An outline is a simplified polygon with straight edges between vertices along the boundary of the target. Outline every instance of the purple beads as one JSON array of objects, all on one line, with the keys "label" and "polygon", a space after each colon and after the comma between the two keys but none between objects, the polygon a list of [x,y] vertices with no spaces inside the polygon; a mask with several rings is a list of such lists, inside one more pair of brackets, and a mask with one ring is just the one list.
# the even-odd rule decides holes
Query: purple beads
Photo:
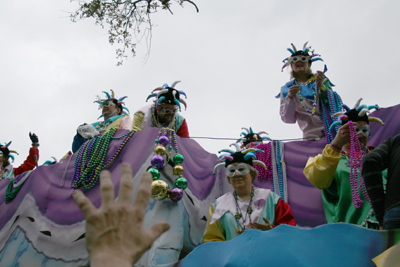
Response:
[{"label": "purple beads", "polygon": [[170,198],[171,200],[176,202],[182,199],[183,195],[183,191],[179,188],[172,188],[174,189],[170,190],[169,195],[170,193]]},{"label": "purple beads", "polygon": [[156,156],[153,156],[151,160],[151,164],[152,166],[160,169],[160,168],[164,168],[164,159],[163,157],[159,155],[154,155]]},{"label": "purple beads", "polygon": [[163,135],[161,136],[160,136],[158,140],[159,144],[164,145],[162,146],[167,146],[169,143],[170,142],[168,137],[164,135]]}]

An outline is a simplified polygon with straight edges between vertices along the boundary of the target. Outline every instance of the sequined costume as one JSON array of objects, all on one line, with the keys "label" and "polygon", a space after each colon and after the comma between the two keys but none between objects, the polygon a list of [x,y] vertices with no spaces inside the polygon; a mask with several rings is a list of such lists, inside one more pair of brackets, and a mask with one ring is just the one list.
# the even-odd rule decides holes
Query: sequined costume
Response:
[{"label": "sequined costume", "polygon": [[[148,105],[138,110],[134,115],[133,119],[132,128],[135,132],[152,127],[158,127],[154,121],[153,112],[156,112],[153,103],[152,105]],[[173,122],[170,122],[165,125],[158,125],[159,128],[167,127],[168,129],[171,124],[173,129],[174,129],[178,136],[183,137],[189,137],[188,127],[186,121],[184,117],[178,113],[176,113]]]},{"label": "sequined costume", "polygon": [[[232,192],[230,192],[220,197],[210,206],[207,224],[203,238],[203,242],[224,241],[230,240],[240,235],[235,230],[237,224],[234,215],[236,212],[236,208],[235,199]],[[268,219],[272,227],[282,224],[296,225],[295,219],[292,213],[290,206],[279,197],[279,196],[268,189],[256,188],[253,201],[253,210],[251,214],[251,221],[255,222],[264,223],[263,218]],[[239,198],[238,203],[242,210],[247,210],[248,202],[244,201]],[[245,224],[245,229],[248,229],[249,221],[248,217],[245,221],[241,217],[240,222]]]},{"label": "sequined costume", "polygon": [[[353,203],[351,186],[350,181],[350,166],[347,165],[348,160],[345,155],[333,149],[331,145],[326,145],[322,153],[314,157],[309,158],[305,168],[304,173],[308,180],[316,187],[321,189],[326,219],[328,223],[344,222],[363,226],[368,228],[372,228],[376,229],[378,225],[376,217],[369,202],[365,199],[364,195],[360,192],[360,197],[364,202],[358,210]],[[381,174],[386,181],[386,171]],[[356,178],[360,181],[360,175]]]},{"label": "sequined costume", "polygon": [[14,169],[13,165],[9,164],[3,169],[3,167],[0,171],[0,178],[2,179],[9,178],[13,178],[18,175],[26,171],[28,171],[34,169],[36,165],[36,159],[39,160],[39,150],[36,148],[31,147],[29,151],[29,154],[27,158],[19,167],[15,168]]}]

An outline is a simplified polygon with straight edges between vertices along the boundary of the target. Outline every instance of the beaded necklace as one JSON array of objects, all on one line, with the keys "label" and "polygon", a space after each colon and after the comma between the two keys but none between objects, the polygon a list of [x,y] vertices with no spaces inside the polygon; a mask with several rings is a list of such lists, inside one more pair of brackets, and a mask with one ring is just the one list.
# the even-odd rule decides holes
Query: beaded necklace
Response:
[{"label": "beaded necklace", "polygon": [[[240,234],[244,232],[245,230],[245,224],[247,216],[248,214],[249,219],[249,223],[251,223],[251,215],[253,210],[252,209],[252,205],[254,194],[254,186],[252,186],[250,197],[250,199],[248,207],[246,211],[246,217],[243,217],[241,210],[238,203],[238,197],[236,191],[233,192],[233,195],[235,199],[236,209],[235,219],[237,224],[237,228],[234,229],[234,232]],[[243,223],[243,227],[240,223],[240,220],[242,217]]]},{"label": "beaded necklace", "polygon": [[5,171],[6,171],[5,167],[3,167],[0,172],[0,179],[4,179],[5,177]]},{"label": "beaded necklace", "polygon": [[[254,166],[254,167],[259,173],[258,177],[257,178],[258,180],[267,179],[268,181],[272,181],[273,177],[272,165],[271,156],[271,145],[270,141],[269,143],[262,143],[254,147],[261,150],[263,150],[263,152],[259,152],[255,153],[256,156],[258,160],[263,161],[267,168],[267,170],[266,170],[262,167],[258,165]],[[249,146],[252,147],[252,146],[253,145]]]},{"label": "beaded necklace", "polygon": [[322,110],[322,118],[323,120],[326,137],[326,144],[330,144],[333,140],[336,135],[339,126],[334,127],[331,132],[330,130],[329,130],[332,123],[332,115],[342,110],[341,105],[342,105],[342,101],[340,97],[335,91],[328,89],[327,88],[327,93],[329,102],[329,106],[327,108],[325,105],[322,100],[321,102]]},{"label": "beaded necklace", "polygon": [[313,107],[311,111],[305,107],[303,102],[303,98],[301,95],[301,88],[298,93],[300,102],[303,108],[307,113],[311,113],[311,116],[314,116],[317,104],[317,95],[312,84],[312,81],[316,79],[316,78],[315,74],[313,77],[306,82],[304,83],[298,82],[295,78],[295,84],[301,86],[306,86],[310,85],[311,89],[313,93],[314,99],[312,102]]},{"label": "beaded necklace", "polygon": [[107,128],[112,122],[111,119],[109,122],[108,119],[105,123],[105,121],[100,122],[98,125],[97,124],[95,128],[98,130]]},{"label": "beaded necklace", "polygon": [[[135,131],[131,131],[120,137],[113,137],[117,129],[113,128],[103,135],[99,135],[89,140],[82,145],[78,151],[78,155],[76,157],[74,167],[74,174],[71,183],[71,188],[75,189],[83,185],[85,189],[90,189],[95,185],[99,177],[100,171],[109,166],[111,162],[115,159],[122,149],[133,135]],[[111,158],[105,163],[104,163],[111,139],[118,140],[124,138],[122,143]]]},{"label": "beaded necklace", "polygon": [[[362,151],[361,147],[356,131],[355,127],[352,123],[352,121],[349,121],[350,139],[350,156],[349,160],[350,170],[350,183],[352,191],[352,195],[354,206],[359,209],[364,201],[360,197],[359,190],[360,188],[365,199],[371,204],[365,186],[364,181],[361,174],[362,170],[362,159],[365,152]],[[357,177],[360,176],[360,179]]]},{"label": "beaded necklace", "polygon": [[[187,189],[187,180],[182,176],[184,168],[180,164],[184,162],[184,157],[179,152],[176,138],[176,134],[174,130],[170,128],[161,128],[157,138],[155,141],[155,145],[153,155],[151,162],[152,167],[148,171],[153,176],[152,191],[152,197],[157,200],[161,200],[168,198],[176,202],[182,199],[183,195],[183,190]],[[170,190],[168,184],[164,181],[160,179],[160,169],[165,168],[165,162],[167,162],[173,165],[173,173],[179,177],[174,182],[175,188]],[[174,150],[175,154],[172,158],[171,151]],[[166,161],[164,160],[164,156],[166,157]],[[171,157],[173,162],[171,163]]]}]

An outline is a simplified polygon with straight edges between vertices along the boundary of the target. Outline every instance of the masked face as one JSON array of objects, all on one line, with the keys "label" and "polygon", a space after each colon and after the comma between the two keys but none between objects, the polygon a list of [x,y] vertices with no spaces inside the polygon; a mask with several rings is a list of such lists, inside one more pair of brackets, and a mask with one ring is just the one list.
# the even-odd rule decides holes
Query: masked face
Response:
[{"label": "masked face", "polygon": [[370,126],[368,125],[363,126],[357,125],[355,126],[356,130],[356,134],[359,135],[360,133],[365,137],[369,137],[370,130]]},{"label": "masked face", "polygon": [[179,109],[177,106],[178,105],[166,104],[162,103],[161,105],[157,106],[157,114],[160,122],[163,123],[170,123],[174,118]]},{"label": "masked face", "polygon": [[226,176],[229,177],[233,177],[236,175],[244,176],[250,172],[250,167],[248,164],[244,163],[241,163],[235,166],[233,164],[229,165],[226,169]]},{"label": "masked face", "polygon": [[113,101],[109,100],[104,104],[103,105],[102,110],[102,114],[105,120],[113,116],[115,116],[119,114],[119,112],[118,108]]}]

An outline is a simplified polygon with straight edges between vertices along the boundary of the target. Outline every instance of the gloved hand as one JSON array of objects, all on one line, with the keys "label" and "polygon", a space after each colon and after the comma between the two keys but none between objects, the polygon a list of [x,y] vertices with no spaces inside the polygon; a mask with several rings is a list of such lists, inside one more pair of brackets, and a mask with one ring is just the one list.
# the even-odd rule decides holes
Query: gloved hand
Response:
[{"label": "gloved hand", "polygon": [[39,143],[38,137],[34,132],[33,135],[30,131],[29,135],[30,139],[32,142],[33,143]]},{"label": "gloved hand", "polygon": [[87,139],[91,139],[99,134],[99,130],[98,132],[95,127],[89,124],[87,125],[82,125],[78,127],[77,131],[79,135]]}]

